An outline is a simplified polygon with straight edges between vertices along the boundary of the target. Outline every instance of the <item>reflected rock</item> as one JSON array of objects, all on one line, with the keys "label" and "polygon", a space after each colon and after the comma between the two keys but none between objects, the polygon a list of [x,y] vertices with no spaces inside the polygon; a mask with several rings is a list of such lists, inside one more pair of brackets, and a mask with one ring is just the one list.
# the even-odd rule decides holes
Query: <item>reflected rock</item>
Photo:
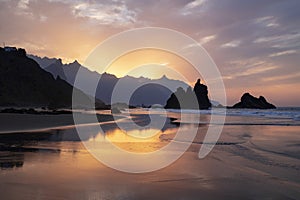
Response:
[{"label": "reflected rock", "polygon": [[23,167],[24,161],[24,154],[16,154],[12,153],[4,154],[1,153],[0,160],[0,169],[3,170],[19,168]]}]

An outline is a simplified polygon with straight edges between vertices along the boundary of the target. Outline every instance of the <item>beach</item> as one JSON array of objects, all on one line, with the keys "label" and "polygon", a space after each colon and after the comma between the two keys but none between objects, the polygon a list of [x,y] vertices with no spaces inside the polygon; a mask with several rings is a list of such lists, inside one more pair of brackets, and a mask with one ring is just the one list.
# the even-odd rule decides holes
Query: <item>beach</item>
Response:
[{"label": "beach", "polygon": [[[95,141],[99,138],[104,137],[119,147],[131,152],[151,152],[161,148],[173,140],[179,125],[168,120],[166,126],[155,135],[142,142],[130,139],[127,134],[119,130],[112,121],[104,120],[102,125],[106,135],[88,132],[86,138],[79,138],[71,122],[72,115],[53,116],[53,128],[47,128],[50,124],[36,127],[35,131],[31,131],[24,126],[19,125],[19,130],[10,128],[8,123],[1,124],[0,145],[0,161],[1,165],[0,178],[0,191],[2,199],[127,199],[300,199],[300,137],[299,130],[300,124],[289,111],[280,112],[280,116],[276,113],[267,112],[263,115],[260,111],[237,114],[242,111],[230,111],[220,137],[212,151],[204,159],[199,159],[198,153],[203,143],[203,139],[209,126],[221,126],[217,124],[209,124],[208,121],[212,113],[201,113],[201,123],[196,136],[188,150],[176,161],[169,166],[154,172],[137,174],[124,173],[108,167],[93,157],[85,147],[81,140],[90,141]],[[142,123],[149,119],[145,116],[146,110],[136,110],[134,116]],[[13,115],[12,119],[20,119],[36,120],[37,116],[25,116]],[[176,117],[178,113],[170,111],[169,116]],[[147,131],[138,133],[147,135]],[[94,126],[87,122],[86,126]],[[183,122],[181,126],[188,126]],[[154,113],[159,116],[159,111]],[[193,116],[192,112],[186,113]],[[124,115],[125,120],[129,115]],[[126,120],[120,122],[126,124]],[[297,117],[298,111],[294,113]],[[216,114],[221,115],[222,111]]]}]

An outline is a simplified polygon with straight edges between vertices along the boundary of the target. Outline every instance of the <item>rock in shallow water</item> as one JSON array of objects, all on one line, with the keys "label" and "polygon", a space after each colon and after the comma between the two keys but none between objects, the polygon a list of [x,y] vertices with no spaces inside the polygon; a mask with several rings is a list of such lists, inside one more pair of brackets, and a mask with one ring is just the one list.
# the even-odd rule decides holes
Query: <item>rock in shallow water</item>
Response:
[{"label": "rock in shallow water", "polygon": [[208,109],[211,107],[211,103],[208,97],[208,90],[206,85],[202,84],[201,85],[200,79],[198,79],[193,89],[190,86],[185,92],[183,88],[179,87],[175,93],[173,93],[167,101],[167,103],[165,107],[167,109]]},{"label": "rock in shallow water", "polygon": [[267,101],[263,96],[261,96],[258,98],[255,97],[248,93],[246,93],[241,97],[241,101],[232,106],[231,108],[240,108],[257,109],[275,109],[276,107],[272,104],[268,102]]}]

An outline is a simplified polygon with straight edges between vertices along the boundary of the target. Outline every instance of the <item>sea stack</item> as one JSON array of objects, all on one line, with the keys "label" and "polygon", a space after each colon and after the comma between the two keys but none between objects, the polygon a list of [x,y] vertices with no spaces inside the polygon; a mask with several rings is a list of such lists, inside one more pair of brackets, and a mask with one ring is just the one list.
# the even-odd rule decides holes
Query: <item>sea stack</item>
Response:
[{"label": "sea stack", "polygon": [[198,79],[193,89],[189,86],[186,91],[183,88],[179,87],[176,92],[172,93],[170,97],[167,101],[167,103],[165,107],[167,109],[208,109],[211,107],[211,103],[208,97],[208,90],[206,85],[202,84],[201,83],[200,79]]},{"label": "sea stack", "polygon": [[199,105],[199,109],[207,109],[211,107],[211,103],[208,97],[208,90],[206,85],[202,84],[201,85],[200,79],[198,79],[194,87],[194,92],[196,95]]},{"label": "sea stack", "polygon": [[276,107],[272,104],[268,102],[267,101],[263,96],[261,96],[258,98],[255,97],[248,93],[245,93],[241,98],[240,102],[236,103],[232,108],[239,108],[256,109],[275,109]]}]

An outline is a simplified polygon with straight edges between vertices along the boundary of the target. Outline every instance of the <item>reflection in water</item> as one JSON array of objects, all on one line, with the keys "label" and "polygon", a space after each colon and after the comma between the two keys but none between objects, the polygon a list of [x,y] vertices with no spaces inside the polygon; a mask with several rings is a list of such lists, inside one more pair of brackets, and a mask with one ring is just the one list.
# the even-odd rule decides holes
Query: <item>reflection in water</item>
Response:
[{"label": "reflection in water", "polygon": [[[175,135],[178,128],[169,128],[163,131],[158,129],[137,129],[126,131],[117,128],[106,132],[105,135],[99,133],[95,136],[89,139],[90,142],[104,142],[108,141],[117,146],[127,151],[134,152],[152,152],[157,150],[168,144]],[[168,138],[168,140],[165,139]]]},{"label": "reflection in water", "polygon": [[24,163],[24,154],[20,153],[6,152],[0,152],[0,167],[2,170],[9,169],[13,169],[22,167]]},{"label": "reflection in water", "polygon": [[[80,141],[100,141],[107,140],[125,150],[140,152],[152,152],[168,144],[173,137],[177,129],[175,125],[171,125],[168,120],[165,125],[161,130],[155,127],[153,128],[145,128],[140,130],[127,125],[130,121],[124,119],[122,123],[127,127],[126,131],[120,130],[115,122],[107,122],[100,124],[103,131],[102,133],[96,132],[94,126],[100,126],[98,125],[83,126],[84,134],[79,135],[74,127],[70,127],[59,129],[51,129],[42,131],[19,133],[0,134],[0,169],[9,168],[18,168],[23,166],[24,162],[24,155],[26,152],[41,153],[49,153],[59,155],[63,152],[72,152],[74,153],[85,150]],[[149,118],[145,113],[139,116],[133,115],[134,122],[140,125],[145,125],[149,123]],[[169,140],[165,140],[165,138],[169,138]]]}]

